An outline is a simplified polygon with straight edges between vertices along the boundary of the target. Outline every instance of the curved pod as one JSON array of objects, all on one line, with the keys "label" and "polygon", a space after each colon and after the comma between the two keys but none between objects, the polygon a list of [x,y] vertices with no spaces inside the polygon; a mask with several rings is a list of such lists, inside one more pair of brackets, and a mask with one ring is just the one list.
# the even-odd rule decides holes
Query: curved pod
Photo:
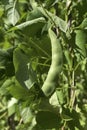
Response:
[{"label": "curved pod", "polygon": [[61,46],[59,38],[58,40],[57,37],[54,32],[50,29],[49,30],[49,36],[51,41],[52,55],[52,59],[50,69],[49,69],[47,77],[42,87],[42,90],[46,96],[50,96],[54,91],[56,87],[56,82],[58,78],[59,73],[61,72],[63,60],[63,55]]}]

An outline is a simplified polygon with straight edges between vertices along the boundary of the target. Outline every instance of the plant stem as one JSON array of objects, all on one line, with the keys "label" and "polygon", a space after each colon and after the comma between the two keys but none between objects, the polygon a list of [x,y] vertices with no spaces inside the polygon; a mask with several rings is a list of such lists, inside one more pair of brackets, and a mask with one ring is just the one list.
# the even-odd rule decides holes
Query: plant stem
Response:
[{"label": "plant stem", "polygon": [[75,74],[73,69],[72,74],[71,85],[70,98],[70,102],[69,106],[72,108],[74,107],[75,97]]},{"label": "plant stem", "polygon": [[45,8],[43,7],[42,3],[38,0],[39,3],[43,10],[50,20],[51,20],[52,24],[54,24],[55,28],[57,28],[55,21],[53,19]]}]

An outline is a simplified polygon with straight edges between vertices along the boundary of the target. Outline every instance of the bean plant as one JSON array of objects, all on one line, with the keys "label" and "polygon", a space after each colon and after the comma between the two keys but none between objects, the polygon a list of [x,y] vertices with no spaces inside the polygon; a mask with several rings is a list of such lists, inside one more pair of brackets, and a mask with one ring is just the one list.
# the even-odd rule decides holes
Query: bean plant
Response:
[{"label": "bean plant", "polygon": [[1,0],[0,3],[0,129],[3,130],[86,130],[87,128],[87,71],[87,0]]}]

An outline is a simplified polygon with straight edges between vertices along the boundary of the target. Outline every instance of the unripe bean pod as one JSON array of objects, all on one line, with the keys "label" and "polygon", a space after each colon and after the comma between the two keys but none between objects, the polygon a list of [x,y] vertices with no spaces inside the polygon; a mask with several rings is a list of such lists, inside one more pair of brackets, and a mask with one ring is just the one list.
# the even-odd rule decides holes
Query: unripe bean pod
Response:
[{"label": "unripe bean pod", "polygon": [[59,39],[57,39],[57,37],[54,32],[50,29],[49,30],[49,36],[51,41],[52,55],[52,59],[50,69],[49,69],[47,77],[42,87],[42,90],[47,97],[51,95],[54,91],[56,87],[58,76],[62,69],[63,60],[63,56],[61,44]]}]

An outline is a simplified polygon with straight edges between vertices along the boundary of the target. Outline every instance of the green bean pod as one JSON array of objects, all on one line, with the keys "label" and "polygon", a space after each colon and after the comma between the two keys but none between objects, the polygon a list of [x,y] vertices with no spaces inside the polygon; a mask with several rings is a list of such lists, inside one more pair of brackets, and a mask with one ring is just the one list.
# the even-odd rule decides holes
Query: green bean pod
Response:
[{"label": "green bean pod", "polygon": [[58,76],[62,69],[63,59],[63,55],[61,46],[59,38],[58,40],[57,37],[54,32],[50,29],[49,30],[49,36],[51,41],[52,55],[52,59],[50,69],[49,69],[47,77],[42,87],[42,90],[47,97],[51,95],[54,91],[56,87],[57,83]]}]

